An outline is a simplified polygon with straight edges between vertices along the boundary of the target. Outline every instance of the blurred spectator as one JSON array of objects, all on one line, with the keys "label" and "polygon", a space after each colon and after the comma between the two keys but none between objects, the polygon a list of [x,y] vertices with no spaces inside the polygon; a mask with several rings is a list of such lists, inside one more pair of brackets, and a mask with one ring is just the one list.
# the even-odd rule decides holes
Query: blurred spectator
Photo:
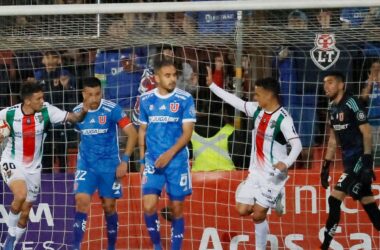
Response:
[{"label": "blurred spectator", "polygon": [[368,120],[372,128],[374,152],[373,152],[375,157],[376,165],[380,165],[380,60],[378,59],[372,63],[369,71],[368,78],[362,91],[360,96],[363,101],[367,104],[368,108]]},{"label": "blurred spectator", "polygon": [[328,10],[325,10],[321,9],[317,15],[317,20],[322,30],[329,29],[330,27],[330,25],[332,17],[332,12]]},{"label": "blurred spectator", "polygon": [[363,23],[365,18],[369,12],[369,8],[343,8],[340,15],[340,20],[342,23],[342,28],[348,28],[353,27],[351,28],[356,28],[360,27]]},{"label": "blurred spectator", "polygon": [[[43,53],[42,62],[44,68],[35,69],[34,78],[30,77],[27,80],[32,83],[38,83],[43,85],[45,96],[45,100],[63,110],[72,110],[77,103],[74,77],[65,69],[62,66],[61,56],[59,52],[55,51],[47,51]],[[72,129],[68,129],[65,124],[54,124],[48,132],[44,145],[44,155],[42,162],[46,172],[51,172],[51,167],[56,166],[59,171],[65,171],[67,161],[65,157],[67,153],[67,143],[76,141],[76,135]],[[70,145],[70,147],[75,146],[76,145]]]},{"label": "blurred spectator", "polygon": [[308,19],[307,15],[303,12],[299,10],[295,10],[291,12],[290,13],[288,16],[288,28],[291,29],[295,30],[297,29],[306,30],[308,27]]},{"label": "blurred spectator", "polygon": [[192,171],[226,171],[238,169],[247,169],[249,165],[250,147],[249,134],[247,130],[243,131],[234,128],[234,109],[229,105],[223,102],[223,108],[217,112],[198,113],[197,120],[191,141],[191,149],[193,161],[192,166]]},{"label": "blurred spectator", "polygon": [[127,110],[131,110],[135,104],[142,70],[140,67],[146,63],[146,47],[137,47],[132,49],[111,50],[105,51],[98,51],[95,61],[95,76],[101,81],[104,88],[105,98],[113,101],[119,104],[123,108]]},{"label": "blurred spectator", "polygon": [[[237,17],[237,11],[203,11],[201,12],[187,12],[184,17],[183,24],[183,29],[185,33],[190,34],[194,34],[197,32],[200,34],[209,34],[207,33],[222,34],[233,33],[235,30],[235,24]],[[201,1],[199,0],[191,0],[194,1]]]},{"label": "blurred spectator", "polygon": [[16,97],[19,91],[19,83],[15,81],[16,79],[16,74],[15,67],[13,59],[14,55],[12,51],[8,50],[9,51],[0,51],[0,109],[10,106],[18,101]]}]

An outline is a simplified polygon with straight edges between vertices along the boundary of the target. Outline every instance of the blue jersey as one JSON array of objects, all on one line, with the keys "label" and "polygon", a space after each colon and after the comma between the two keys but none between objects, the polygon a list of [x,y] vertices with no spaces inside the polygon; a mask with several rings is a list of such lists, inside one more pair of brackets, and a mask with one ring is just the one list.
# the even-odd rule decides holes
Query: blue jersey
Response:
[{"label": "blue jersey", "polygon": [[[117,166],[98,164],[101,160],[112,160],[119,161],[118,127],[122,128],[129,124],[130,120],[120,106],[110,101],[102,99],[100,104],[97,110],[90,110],[86,115],[84,121],[76,124],[76,130],[80,133],[79,158],[88,162],[90,167],[101,172],[113,172]],[[81,110],[82,104],[81,104],[74,108],[74,112],[78,112]]]},{"label": "blue jersey", "polygon": [[[146,157],[154,161],[163,153],[165,152],[175,144],[183,132],[182,128],[182,124],[186,122],[196,122],[195,113],[194,100],[188,92],[176,88],[173,92],[165,96],[163,96],[158,93],[158,89],[154,89],[145,93],[141,96],[139,121],[143,124],[147,124],[146,137]],[[187,147],[185,147],[177,153],[173,160],[188,160],[189,157]]]}]

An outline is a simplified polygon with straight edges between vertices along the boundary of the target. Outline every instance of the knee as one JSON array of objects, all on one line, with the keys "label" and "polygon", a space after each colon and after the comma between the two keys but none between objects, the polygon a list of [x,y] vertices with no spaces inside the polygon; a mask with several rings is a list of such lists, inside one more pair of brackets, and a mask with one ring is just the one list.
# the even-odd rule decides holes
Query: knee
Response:
[{"label": "knee", "polygon": [[102,204],[103,210],[106,215],[108,215],[112,214],[116,212],[116,204],[115,202],[113,203],[104,203]]},{"label": "knee", "polygon": [[248,205],[244,205],[238,204],[236,206],[236,210],[239,214],[241,216],[247,216],[251,214],[252,214],[253,210],[252,211],[252,206]]},{"label": "knee", "polygon": [[75,198],[76,206],[76,210],[77,212],[86,213],[88,212],[90,204],[90,200],[85,197],[81,196],[76,196]]},{"label": "knee", "polygon": [[154,214],[155,212],[156,214],[157,209],[157,205],[155,204],[150,203],[148,204],[144,204],[144,213],[150,215]]},{"label": "knee", "polygon": [[253,216],[253,220],[255,224],[260,223],[262,223],[266,218],[266,213],[253,213],[252,218]]}]

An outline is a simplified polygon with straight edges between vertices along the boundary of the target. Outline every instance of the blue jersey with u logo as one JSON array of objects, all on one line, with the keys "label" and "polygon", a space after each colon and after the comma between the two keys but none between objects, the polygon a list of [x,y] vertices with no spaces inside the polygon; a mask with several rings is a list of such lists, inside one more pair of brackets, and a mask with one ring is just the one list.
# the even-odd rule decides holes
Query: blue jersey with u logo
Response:
[{"label": "blue jersey with u logo", "polygon": [[[154,89],[141,95],[140,111],[140,115],[139,119],[140,123],[147,125],[146,136],[146,157],[154,161],[163,153],[172,147],[183,133],[182,128],[182,124],[186,122],[196,122],[194,101],[191,95],[187,92],[176,88],[173,92],[167,95],[163,96],[158,93],[158,89]],[[187,161],[189,157],[187,147],[183,147],[172,160],[183,160]]]},{"label": "blue jersey with u logo", "polygon": [[[87,162],[87,168],[92,168],[101,172],[114,172],[117,166],[120,161],[119,156],[118,127],[122,128],[130,124],[130,120],[120,106],[110,101],[102,99],[99,106],[96,110],[89,110],[82,122],[76,124],[75,128],[80,134],[80,141],[78,158],[79,162],[83,161]],[[81,104],[74,108],[74,112],[78,112],[81,110],[82,104]],[[102,164],[100,163],[105,161],[112,162],[112,164]]]}]

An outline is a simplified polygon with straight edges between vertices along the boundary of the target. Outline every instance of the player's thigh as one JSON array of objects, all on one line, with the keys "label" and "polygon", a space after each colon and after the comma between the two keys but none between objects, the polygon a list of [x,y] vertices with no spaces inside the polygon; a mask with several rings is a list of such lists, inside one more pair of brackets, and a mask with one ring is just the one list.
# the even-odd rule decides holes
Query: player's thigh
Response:
[{"label": "player's thigh", "polygon": [[122,195],[122,187],[121,183],[117,180],[115,171],[111,173],[98,173],[98,180],[99,178],[98,188],[99,196],[103,198],[116,199],[120,198]]},{"label": "player's thigh", "polygon": [[98,184],[98,180],[97,176],[95,172],[85,168],[78,168],[75,173],[74,190],[75,194],[84,193],[90,196],[94,193],[97,188]]},{"label": "player's thigh", "polygon": [[191,194],[192,192],[191,176],[188,161],[177,161],[175,162],[171,162],[165,170],[166,182],[166,189],[169,196],[170,200],[183,201],[185,197]]},{"label": "player's thigh", "polygon": [[141,186],[142,184],[142,189],[143,195],[149,195],[153,194],[159,196],[161,195],[161,191],[163,188],[165,184],[166,179],[164,170],[155,168],[154,163],[154,162],[147,158],[146,157],[146,162],[144,168]]},{"label": "player's thigh", "polygon": [[37,198],[41,183],[41,172],[37,171],[34,173],[29,173],[21,164],[17,164],[12,161],[4,160],[0,162],[1,170],[2,175],[3,179],[10,188],[15,197],[26,197],[26,201],[30,202],[34,202]]}]

